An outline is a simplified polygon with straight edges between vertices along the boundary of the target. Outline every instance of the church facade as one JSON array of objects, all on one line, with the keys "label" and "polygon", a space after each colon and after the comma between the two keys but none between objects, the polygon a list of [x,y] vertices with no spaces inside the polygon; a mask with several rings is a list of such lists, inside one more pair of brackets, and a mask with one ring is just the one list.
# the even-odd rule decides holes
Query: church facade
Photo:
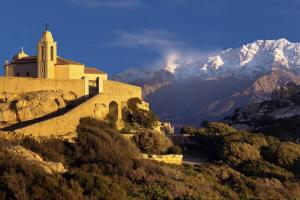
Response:
[{"label": "church facade", "polygon": [[96,68],[86,66],[78,62],[60,57],[57,53],[57,43],[55,42],[51,32],[46,29],[43,34],[37,46],[37,56],[31,56],[25,53],[23,47],[18,54],[16,54],[10,62],[6,61],[4,66],[5,76],[8,77],[30,77],[34,78],[55,79],[61,80],[76,79],[88,79],[90,83],[94,82],[98,79],[107,80],[107,74],[101,71]]}]

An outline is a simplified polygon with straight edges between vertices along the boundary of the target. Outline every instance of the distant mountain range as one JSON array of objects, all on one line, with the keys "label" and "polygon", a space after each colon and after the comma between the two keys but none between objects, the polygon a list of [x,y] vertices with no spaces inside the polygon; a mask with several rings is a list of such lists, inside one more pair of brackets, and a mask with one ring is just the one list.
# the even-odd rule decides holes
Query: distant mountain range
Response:
[{"label": "distant mountain range", "polygon": [[115,76],[114,79],[138,85],[143,87],[145,99],[151,104],[152,108],[163,120],[167,120],[179,125],[187,124],[196,125],[200,124],[204,120],[214,120],[222,118],[230,113],[235,109],[251,102],[257,102],[269,99],[273,90],[290,82],[294,82],[300,85],[300,43],[292,43],[283,38],[278,40],[259,40],[243,46],[239,48],[231,49],[215,52],[209,55],[184,63],[177,59],[173,59],[164,66],[160,68],[150,69],[129,69]]}]

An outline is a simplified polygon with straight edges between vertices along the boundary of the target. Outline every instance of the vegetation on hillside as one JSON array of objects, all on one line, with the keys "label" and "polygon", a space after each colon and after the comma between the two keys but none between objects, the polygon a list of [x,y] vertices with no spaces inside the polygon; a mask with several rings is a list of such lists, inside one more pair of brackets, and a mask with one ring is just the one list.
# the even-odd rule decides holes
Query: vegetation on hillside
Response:
[{"label": "vegetation on hillside", "polygon": [[130,98],[127,103],[127,107],[124,108],[123,113],[123,120],[124,120],[127,131],[130,131],[130,129],[151,129],[155,127],[159,122],[159,118],[151,111],[145,110],[139,108],[138,105],[142,103],[142,100],[138,98]]},{"label": "vegetation on hillside", "polygon": [[[78,136],[74,144],[59,140],[46,141],[41,143],[28,138],[17,143],[41,155],[45,160],[50,161],[62,162],[68,171],[62,174],[47,174],[38,166],[33,165],[25,160],[7,155],[4,150],[0,148],[0,199],[7,199],[148,199],[266,199],[288,199],[299,198],[300,186],[296,179],[299,174],[299,145],[288,143],[283,143],[273,138],[255,134],[235,131],[230,132],[224,131],[233,129],[222,124],[215,124],[212,128],[209,124],[194,138],[203,152],[213,155],[210,160],[194,167],[190,165],[178,166],[169,165],[140,159],[140,150],[130,140],[126,139],[117,131],[104,122],[89,118],[83,118],[78,128]],[[5,141],[1,141],[3,147],[9,145],[16,145]]]}]

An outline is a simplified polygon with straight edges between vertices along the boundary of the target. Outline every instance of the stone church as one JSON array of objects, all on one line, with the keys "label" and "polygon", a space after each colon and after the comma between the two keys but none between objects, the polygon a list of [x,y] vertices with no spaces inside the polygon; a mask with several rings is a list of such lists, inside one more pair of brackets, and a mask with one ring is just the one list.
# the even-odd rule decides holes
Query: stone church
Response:
[{"label": "stone church", "polygon": [[51,32],[46,28],[37,46],[37,56],[30,56],[24,52],[22,47],[20,52],[14,56],[11,62],[6,61],[5,66],[5,77],[30,77],[34,78],[55,79],[65,80],[72,79],[87,79],[91,82],[95,81],[98,79],[107,80],[107,74],[95,68],[85,66],[85,65],[75,61],[63,58],[57,55],[57,44],[54,39]]},{"label": "stone church", "polygon": [[[6,130],[17,135],[25,136],[54,137],[60,136],[76,132],[80,119],[84,117],[92,117],[101,120],[106,120],[108,117],[114,119],[117,127],[121,129],[123,125],[123,111],[127,106],[128,101],[133,98],[137,98],[142,100],[142,89],[136,86],[107,79],[108,75],[96,68],[88,67],[78,62],[63,58],[57,55],[57,44],[54,39],[51,32],[46,28],[40,40],[37,45],[37,56],[31,56],[25,53],[23,49],[17,54],[13,58],[10,62],[6,61],[5,66],[5,76],[0,78],[0,99],[2,102],[0,109],[0,123],[14,123]],[[147,110],[149,110],[149,106],[145,101],[141,105]],[[47,107],[45,103],[46,99],[50,99],[51,105]],[[30,100],[32,96],[37,96],[37,100]],[[7,115],[12,116],[12,118],[2,117]],[[13,117],[14,121],[10,121]],[[37,107],[40,110],[36,111]],[[12,110],[10,108],[17,108]],[[53,94],[59,94],[58,96]]]}]

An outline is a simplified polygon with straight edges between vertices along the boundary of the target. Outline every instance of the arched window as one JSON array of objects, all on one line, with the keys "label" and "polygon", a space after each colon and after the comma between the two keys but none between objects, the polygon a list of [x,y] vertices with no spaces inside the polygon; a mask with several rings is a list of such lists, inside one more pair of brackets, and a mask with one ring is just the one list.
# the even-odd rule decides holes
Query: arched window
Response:
[{"label": "arched window", "polygon": [[17,72],[16,75],[18,77],[21,75]]},{"label": "arched window", "polygon": [[117,102],[113,101],[109,104],[109,110],[108,119],[114,122],[117,122],[118,118],[118,106]]},{"label": "arched window", "polygon": [[45,61],[45,51],[44,46],[41,47],[42,61]]},{"label": "arched window", "polygon": [[51,61],[55,60],[54,59],[54,47],[52,45],[50,49],[51,49],[50,53],[51,51]]},{"label": "arched window", "polygon": [[26,74],[27,77],[30,77],[30,73],[28,71]]}]

